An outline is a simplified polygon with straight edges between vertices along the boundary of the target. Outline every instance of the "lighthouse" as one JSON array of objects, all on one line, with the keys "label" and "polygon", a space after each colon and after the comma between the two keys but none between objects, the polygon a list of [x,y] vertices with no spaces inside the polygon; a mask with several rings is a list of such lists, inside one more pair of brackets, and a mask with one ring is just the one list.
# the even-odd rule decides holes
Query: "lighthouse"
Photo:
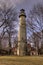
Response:
[{"label": "lighthouse", "polygon": [[26,17],[25,10],[23,9],[20,10],[19,19],[19,25],[18,38],[18,44],[17,51],[17,55],[22,56],[26,55],[26,50],[27,42],[26,29]]}]

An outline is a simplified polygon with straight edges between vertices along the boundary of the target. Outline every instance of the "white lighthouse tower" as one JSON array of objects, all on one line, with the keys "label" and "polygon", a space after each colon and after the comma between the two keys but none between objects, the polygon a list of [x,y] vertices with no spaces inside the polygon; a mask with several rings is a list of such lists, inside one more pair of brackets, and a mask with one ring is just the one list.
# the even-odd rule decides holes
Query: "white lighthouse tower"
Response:
[{"label": "white lighthouse tower", "polygon": [[17,51],[17,55],[23,56],[26,55],[26,49],[27,43],[26,30],[26,16],[25,11],[26,10],[22,9],[20,11],[19,20],[19,24],[20,22],[19,26],[18,37],[18,46]]}]

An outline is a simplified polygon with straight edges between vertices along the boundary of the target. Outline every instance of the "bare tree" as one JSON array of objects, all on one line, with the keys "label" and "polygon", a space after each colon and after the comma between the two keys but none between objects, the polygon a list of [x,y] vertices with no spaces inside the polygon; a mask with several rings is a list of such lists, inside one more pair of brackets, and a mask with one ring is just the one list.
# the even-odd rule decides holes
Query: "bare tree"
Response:
[{"label": "bare tree", "polygon": [[[4,8],[0,7],[0,28],[3,27],[3,31],[1,32],[3,32],[2,37],[7,31],[9,38],[9,47],[11,48],[11,39],[12,35],[16,34],[17,31],[16,30],[17,25],[16,27],[17,19],[17,14],[16,10],[13,6],[9,7],[8,6],[7,8],[5,3],[3,7]],[[9,51],[11,54],[11,50]]]},{"label": "bare tree", "polygon": [[[27,20],[27,31],[28,31],[28,34],[32,34],[35,33],[34,40],[37,41],[37,46],[38,46],[38,39],[37,38],[40,38],[40,41],[41,41],[42,36],[41,36],[41,33],[43,29],[43,5],[41,4],[34,5],[34,7],[30,10],[29,16],[28,16],[28,20]],[[40,34],[36,33],[39,32]],[[34,42],[36,44],[36,42]],[[36,38],[36,37],[38,37]],[[35,39],[36,38],[36,39]]]}]

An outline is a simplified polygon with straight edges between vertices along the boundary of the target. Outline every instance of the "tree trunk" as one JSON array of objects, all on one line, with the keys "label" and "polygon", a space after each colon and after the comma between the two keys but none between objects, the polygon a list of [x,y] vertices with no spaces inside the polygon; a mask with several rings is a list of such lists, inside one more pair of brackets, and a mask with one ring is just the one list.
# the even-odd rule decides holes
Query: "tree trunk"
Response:
[{"label": "tree trunk", "polygon": [[11,55],[11,36],[9,32],[9,55]]}]

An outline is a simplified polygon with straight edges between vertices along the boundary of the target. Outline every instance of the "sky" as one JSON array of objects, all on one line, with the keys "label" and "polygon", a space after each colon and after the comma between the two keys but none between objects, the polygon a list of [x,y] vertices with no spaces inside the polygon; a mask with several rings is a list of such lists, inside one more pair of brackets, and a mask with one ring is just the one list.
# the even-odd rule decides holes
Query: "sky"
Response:
[{"label": "sky", "polygon": [[8,6],[14,5],[18,11],[23,8],[26,10],[26,14],[35,4],[39,3],[43,3],[43,0],[0,0],[0,5],[3,1],[4,3],[5,1]]}]

